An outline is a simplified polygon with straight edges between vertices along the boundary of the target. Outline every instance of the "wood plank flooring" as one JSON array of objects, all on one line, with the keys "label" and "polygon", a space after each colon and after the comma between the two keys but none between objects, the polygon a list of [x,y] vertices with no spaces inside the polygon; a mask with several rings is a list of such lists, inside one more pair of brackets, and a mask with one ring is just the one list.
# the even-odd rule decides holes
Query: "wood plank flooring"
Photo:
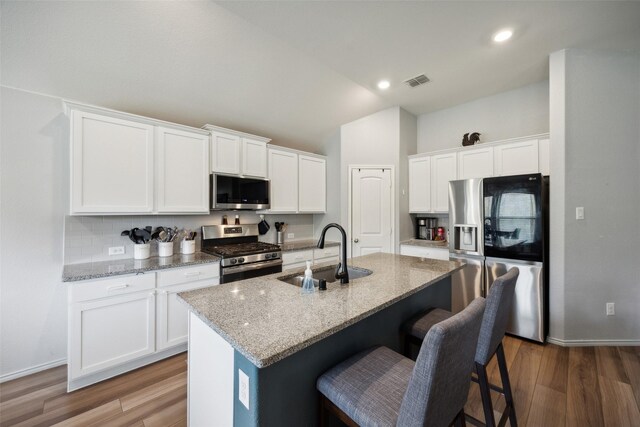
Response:
[{"label": "wood plank flooring", "polygon": [[[640,426],[640,347],[584,347],[564,348],[549,344],[543,346],[505,336],[504,345],[514,396],[519,425],[529,427]],[[175,427],[186,426],[186,352],[168,359],[72,393],[66,393],[66,367],[59,367],[12,381],[0,385],[0,426],[93,426]],[[465,412],[480,419],[484,418],[477,384],[472,383]],[[500,385],[499,372],[494,358],[488,367],[489,377],[494,384]],[[504,408],[504,398],[493,392],[495,416],[498,420]]]}]

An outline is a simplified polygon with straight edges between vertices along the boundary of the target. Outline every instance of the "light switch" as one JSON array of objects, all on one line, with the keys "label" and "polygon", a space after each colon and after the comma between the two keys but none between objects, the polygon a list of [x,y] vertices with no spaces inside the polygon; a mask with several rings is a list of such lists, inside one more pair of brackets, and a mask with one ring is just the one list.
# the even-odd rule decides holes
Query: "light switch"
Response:
[{"label": "light switch", "polygon": [[584,220],[584,207],[576,207],[576,220]]}]

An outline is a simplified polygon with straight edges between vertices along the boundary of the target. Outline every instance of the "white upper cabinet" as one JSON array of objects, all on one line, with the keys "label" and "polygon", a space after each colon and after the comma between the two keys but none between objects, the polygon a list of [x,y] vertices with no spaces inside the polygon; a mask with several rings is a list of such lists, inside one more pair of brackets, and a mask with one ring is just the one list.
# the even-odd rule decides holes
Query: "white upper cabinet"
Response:
[{"label": "white upper cabinet", "polygon": [[457,154],[456,152],[431,156],[431,206],[433,212],[448,212],[448,203],[449,181],[457,179]]},{"label": "white upper cabinet", "polygon": [[267,142],[250,138],[242,137],[242,169],[241,173],[246,176],[265,178],[267,177]]},{"label": "white upper cabinet", "polygon": [[262,178],[267,178],[267,145],[270,141],[270,139],[208,124],[202,127],[211,132],[211,172],[232,175]]},{"label": "white upper cabinet", "polygon": [[168,128],[158,127],[157,132],[156,159],[156,178],[157,212],[162,213],[179,213],[183,212],[208,213],[209,209],[209,166],[209,136],[176,130]]},{"label": "white upper cabinet", "polygon": [[298,154],[299,184],[298,211],[302,213],[322,213],[326,211],[326,160],[323,158],[309,156]]},{"label": "white upper cabinet", "polygon": [[431,209],[431,190],[430,186],[431,178],[431,158],[428,156],[409,158],[409,209],[411,213],[429,212]]},{"label": "white upper cabinet", "polygon": [[240,170],[241,138],[237,135],[218,132],[211,132],[211,168],[212,172],[217,173],[233,174],[240,175]]},{"label": "white upper cabinet", "polygon": [[494,146],[494,166],[495,176],[504,176],[535,173],[539,172],[539,164],[538,139],[536,139]]},{"label": "white upper cabinet", "polygon": [[142,123],[83,111],[73,110],[71,114],[71,213],[140,213],[153,211],[154,159],[154,126]]},{"label": "white upper cabinet", "polygon": [[271,192],[270,205],[270,210],[276,212],[289,212],[296,213],[298,210],[298,155],[294,153],[287,151],[270,148],[268,150],[268,166]]},{"label": "white upper cabinet", "polygon": [[484,147],[482,148],[464,149],[458,152],[458,179],[465,179],[489,177],[494,176],[494,156],[493,147]]},{"label": "white upper cabinet", "polygon": [[71,214],[87,215],[157,213],[208,213],[208,188],[209,160],[208,153],[209,135],[206,131],[116,111],[70,102],[64,102],[66,110],[71,119],[71,172],[70,176],[71,198]]}]

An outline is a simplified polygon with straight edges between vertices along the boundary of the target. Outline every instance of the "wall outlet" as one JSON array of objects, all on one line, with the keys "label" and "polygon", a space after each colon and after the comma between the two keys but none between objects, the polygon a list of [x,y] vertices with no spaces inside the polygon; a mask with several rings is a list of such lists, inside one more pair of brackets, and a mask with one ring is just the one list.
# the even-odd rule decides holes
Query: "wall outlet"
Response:
[{"label": "wall outlet", "polygon": [[249,410],[249,378],[240,368],[238,371],[238,382],[239,380],[238,389],[238,394],[239,392],[238,398],[243,405]]},{"label": "wall outlet", "polygon": [[293,239],[295,235],[293,234],[295,233],[288,233],[287,236],[288,239]]},{"label": "wall outlet", "polygon": [[110,247],[108,251],[109,256],[117,255],[121,255],[125,253],[125,249],[124,246],[118,246],[116,247]]},{"label": "wall outlet", "polygon": [[615,303],[611,302],[607,303],[606,304],[606,315],[609,316],[614,316],[615,314]]},{"label": "wall outlet", "polygon": [[576,207],[576,220],[584,220],[584,207]]}]

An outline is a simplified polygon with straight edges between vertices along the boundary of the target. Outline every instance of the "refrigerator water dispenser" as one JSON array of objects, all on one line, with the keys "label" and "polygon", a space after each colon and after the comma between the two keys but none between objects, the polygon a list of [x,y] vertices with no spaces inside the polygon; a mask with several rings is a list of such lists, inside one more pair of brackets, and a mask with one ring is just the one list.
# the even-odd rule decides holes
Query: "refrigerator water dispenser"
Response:
[{"label": "refrigerator water dispenser", "polygon": [[478,231],[478,227],[473,225],[454,225],[454,247],[456,250],[460,250],[472,252],[476,252],[478,247],[477,245]]}]

